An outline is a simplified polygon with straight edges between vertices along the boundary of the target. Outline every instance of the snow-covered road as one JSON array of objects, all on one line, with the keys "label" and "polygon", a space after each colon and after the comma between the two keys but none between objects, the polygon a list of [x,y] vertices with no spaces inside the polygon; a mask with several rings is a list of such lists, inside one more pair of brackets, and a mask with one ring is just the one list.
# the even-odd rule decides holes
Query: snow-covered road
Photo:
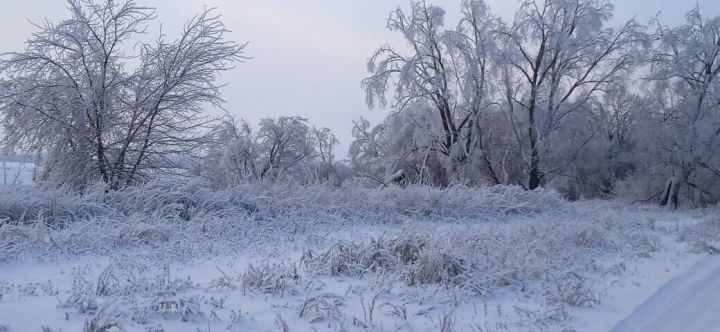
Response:
[{"label": "snow-covered road", "polygon": [[682,331],[687,332],[707,332],[720,331],[720,255],[711,255],[704,259],[684,274],[661,287],[657,292],[641,305],[629,316],[620,322],[613,328],[611,332],[634,332],[644,331],[661,332],[665,331],[672,332]]}]

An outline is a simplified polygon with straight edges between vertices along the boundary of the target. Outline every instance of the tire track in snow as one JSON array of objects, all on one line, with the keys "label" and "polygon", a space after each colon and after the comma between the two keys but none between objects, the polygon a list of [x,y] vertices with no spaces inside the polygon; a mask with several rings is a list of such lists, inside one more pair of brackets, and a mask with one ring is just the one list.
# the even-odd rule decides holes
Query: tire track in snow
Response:
[{"label": "tire track in snow", "polygon": [[710,255],[677,278],[672,280],[660,288],[655,294],[634,310],[634,312],[616,325],[611,332],[679,332],[715,332],[720,331],[720,255]]}]

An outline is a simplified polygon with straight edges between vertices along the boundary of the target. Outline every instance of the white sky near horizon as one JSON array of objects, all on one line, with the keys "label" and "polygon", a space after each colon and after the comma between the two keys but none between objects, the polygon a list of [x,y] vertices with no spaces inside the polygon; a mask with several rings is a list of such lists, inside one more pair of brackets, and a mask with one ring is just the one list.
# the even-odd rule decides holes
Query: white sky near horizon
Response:
[{"label": "white sky near horizon", "polygon": [[[331,128],[341,142],[335,154],[338,159],[345,158],[351,139],[352,120],[365,116],[375,125],[387,114],[386,110],[368,110],[360,82],[367,75],[366,63],[375,48],[387,43],[398,43],[398,37],[384,28],[390,11],[399,5],[407,7],[409,0],[135,0],[139,5],[155,7],[165,34],[172,38],[180,30],[184,22],[205,7],[217,7],[226,25],[233,32],[227,37],[239,42],[250,41],[245,53],[252,58],[223,75],[222,82],[227,83],[223,91],[227,111],[254,124],[267,116],[296,115],[307,117],[312,125]],[[0,0],[0,53],[21,50],[24,42],[35,29],[29,22],[58,21],[67,17],[65,0]],[[660,0],[615,0],[615,24],[633,17],[643,24],[660,12],[661,21],[672,26],[684,22],[684,14],[695,5],[696,1]],[[511,20],[518,5],[517,0],[485,0],[493,11],[507,21]],[[448,12],[446,24],[455,25],[460,0],[428,0],[428,3],[440,5]],[[706,17],[720,15],[720,0],[700,0],[699,3]],[[151,27],[148,32],[151,38],[159,34],[159,27]]]}]

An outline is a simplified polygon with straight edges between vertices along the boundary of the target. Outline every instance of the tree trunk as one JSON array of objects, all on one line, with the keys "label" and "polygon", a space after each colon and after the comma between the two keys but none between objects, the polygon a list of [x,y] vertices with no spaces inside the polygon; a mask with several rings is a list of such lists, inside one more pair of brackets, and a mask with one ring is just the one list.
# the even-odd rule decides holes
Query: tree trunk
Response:
[{"label": "tree trunk", "polygon": [[[528,177],[528,190],[536,190],[540,185],[540,177],[539,170],[540,158],[538,148],[538,139],[535,125],[535,113],[537,106],[537,87],[534,83],[531,89],[530,104],[528,111],[528,132],[531,156],[530,161],[530,165]],[[540,61],[538,61],[538,67]]]},{"label": "tree trunk", "polygon": [[502,185],[511,185],[512,183],[509,165],[508,162],[508,156],[510,151],[511,150],[507,149],[503,157],[502,162],[503,181]]},{"label": "tree trunk", "polygon": [[539,154],[538,149],[537,139],[534,126],[534,112],[530,112],[530,117],[531,119],[528,131],[529,132],[530,150],[531,155],[530,160],[530,167],[528,176],[528,190],[533,190],[537,189],[540,185],[540,177],[539,170],[540,158]]},{"label": "tree trunk", "polygon": [[673,209],[677,209],[678,203],[678,198],[680,186],[679,182],[677,177],[673,176],[668,179],[668,180],[663,193],[660,204],[662,206],[667,206]]},{"label": "tree trunk", "polygon": [[531,154],[530,166],[528,184],[528,189],[531,190],[537,189],[540,185],[539,166],[540,158],[536,147],[532,147],[536,144],[531,144]]}]

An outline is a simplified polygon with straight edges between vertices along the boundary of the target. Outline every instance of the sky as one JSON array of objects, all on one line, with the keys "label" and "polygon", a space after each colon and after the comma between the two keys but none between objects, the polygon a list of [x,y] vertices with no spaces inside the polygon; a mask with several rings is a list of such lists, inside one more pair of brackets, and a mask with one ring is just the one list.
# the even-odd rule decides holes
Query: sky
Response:
[{"label": "sky", "polygon": [[[261,118],[294,115],[306,116],[312,125],[331,128],[340,141],[335,157],[345,158],[351,139],[352,120],[364,117],[376,124],[386,116],[388,111],[380,109],[368,110],[360,83],[368,74],[366,64],[374,49],[384,44],[400,44],[399,37],[385,28],[389,12],[398,6],[408,7],[409,0],[135,0],[139,5],[155,7],[164,33],[171,37],[179,32],[184,22],[206,7],[216,7],[228,29],[233,30],[227,37],[240,43],[249,42],[245,54],[253,58],[223,74],[225,109],[234,116],[256,124]],[[65,0],[0,0],[0,53],[22,49],[24,40],[36,29],[30,22],[57,21],[67,17]],[[662,22],[669,25],[683,24],[685,13],[695,5],[695,1],[673,0],[615,0],[615,17],[611,23],[616,24],[633,17],[643,24],[659,13]],[[507,21],[511,21],[518,6],[517,0],[485,0],[492,11]],[[427,0],[446,9],[448,25],[456,21],[460,0]],[[707,17],[720,15],[720,0],[700,0],[699,4]],[[160,26],[152,26],[147,33],[151,36],[157,36]],[[219,114],[219,110],[209,112]]]}]

